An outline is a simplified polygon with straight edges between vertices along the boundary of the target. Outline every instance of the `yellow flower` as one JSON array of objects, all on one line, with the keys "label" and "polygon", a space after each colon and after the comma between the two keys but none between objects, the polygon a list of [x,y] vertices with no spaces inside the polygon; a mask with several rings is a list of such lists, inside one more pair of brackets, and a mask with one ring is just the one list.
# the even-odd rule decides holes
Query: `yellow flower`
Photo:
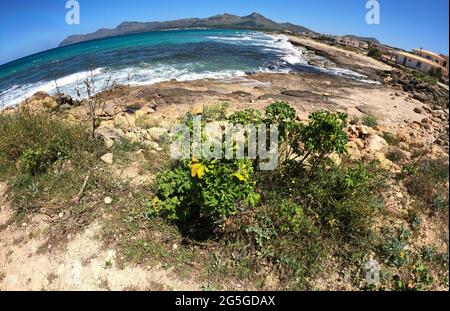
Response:
[{"label": "yellow flower", "polygon": [[236,177],[241,181],[247,181],[249,178],[249,173],[245,165],[240,165],[240,166],[237,172],[236,172],[232,175]]},{"label": "yellow flower", "polygon": [[401,251],[399,255],[401,255],[399,256],[403,258],[405,256],[405,252],[403,251]]},{"label": "yellow flower", "polygon": [[197,177],[201,180],[207,171],[207,168],[201,163],[196,163],[199,162],[194,160],[196,159],[194,159],[192,164],[191,165],[191,176],[193,177]]},{"label": "yellow flower", "polygon": [[158,205],[161,201],[157,196],[156,197],[152,199],[151,204],[152,202],[152,206],[155,210],[156,209]]}]

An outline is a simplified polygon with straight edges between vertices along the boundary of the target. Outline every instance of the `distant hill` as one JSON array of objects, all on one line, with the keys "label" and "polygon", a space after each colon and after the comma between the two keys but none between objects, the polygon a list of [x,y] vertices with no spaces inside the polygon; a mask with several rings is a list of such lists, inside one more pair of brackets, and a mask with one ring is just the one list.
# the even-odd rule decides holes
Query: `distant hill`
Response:
[{"label": "distant hill", "polygon": [[342,37],[349,37],[358,40],[373,43],[380,44],[379,40],[375,38],[371,37],[362,37],[354,35],[346,35]]},{"label": "distant hill", "polygon": [[83,35],[72,35],[63,40],[59,46],[63,46],[85,41],[116,36],[161,30],[174,29],[199,28],[220,28],[271,31],[289,31],[297,33],[306,32],[312,32],[308,28],[288,23],[277,23],[257,13],[253,13],[250,15],[241,17],[229,14],[218,15],[207,18],[192,18],[161,22],[124,22],[114,29],[100,29],[95,32]]}]

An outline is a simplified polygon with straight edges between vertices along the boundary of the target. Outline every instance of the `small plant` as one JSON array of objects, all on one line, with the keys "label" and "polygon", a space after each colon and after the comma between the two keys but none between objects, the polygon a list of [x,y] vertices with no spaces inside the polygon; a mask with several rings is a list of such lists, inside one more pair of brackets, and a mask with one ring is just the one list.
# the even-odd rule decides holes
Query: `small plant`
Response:
[{"label": "small plant", "polygon": [[[343,130],[347,122],[347,114],[343,113],[332,113],[325,111],[313,112],[310,116],[310,120],[309,124],[300,128],[300,141],[304,146],[304,148],[301,153],[302,157],[299,163],[303,164],[308,157],[313,156],[311,171],[311,175],[313,175],[316,168],[328,155],[334,152],[338,154],[342,154],[346,152],[346,146],[348,142],[348,138],[346,134]],[[297,145],[299,142],[294,141]],[[296,145],[294,149],[298,148]]]},{"label": "small plant", "polygon": [[449,200],[448,191],[449,166],[448,162],[448,158],[431,159],[421,157],[404,169],[402,176],[404,179],[404,183],[408,191],[412,196],[416,197],[423,206],[440,213],[448,213]]},{"label": "small plant", "polygon": [[222,103],[217,105],[204,106],[203,109],[202,118],[204,118],[206,122],[217,121],[221,121],[226,119],[226,112],[230,104],[226,103]]},{"label": "small plant", "polygon": [[280,222],[279,226],[282,232],[286,232],[291,231],[295,233],[299,234],[303,232],[309,232],[315,228],[309,219],[304,213],[303,209],[295,203],[283,200],[280,205],[277,211],[277,215]]},{"label": "small plant", "polygon": [[361,119],[363,125],[371,127],[374,127],[378,126],[378,122],[376,118],[374,116],[368,115],[366,115],[362,117],[362,121]]},{"label": "small plant", "polygon": [[384,228],[384,240],[380,247],[380,252],[386,263],[392,266],[399,267],[406,265],[410,261],[411,252],[406,248],[409,240],[410,235],[410,231],[402,226],[401,228],[397,230],[389,228]]},{"label": "small plant", "polygon": [[247,125],[255,125],[261,124],[262,121],[261,112],[258,111],[254,109],[245,109],[244,111],[240,111],[236,112],[230,116],[228,120],[234,125],[235,125],[239,124],[244,126]]},{"label": "small plant", "polygon": [[422,259],[423,260],[427,262],[431,262],[435,261],[438,255],[438,252],[435,246],[431,246],[427,245],[421,248],[420,255]]},{"label": "small plant", "polygon": [[399,139],[393,134],[389,132],[383,132],[383,137],[388,144],[394,146],[398,146],[399,144]]},{"label": "small plant", "polygon": [[410,224],[412,229],[415,230],[419,228],[422,223],[422,219],[420,216],[419,212],[415,209],[409,209],[408,212],[407,219]]},{"label": "small plant", "polygon": [[[93,70],[91,68],[86,76],[85,80],[83,82],[84,86],[84,90],[87,96],[85,108],[86,107],[89,118],[91,122],[91,134],[92,138],[95,138],[97,128],[100,124],[99,120],[100,116],[104,113],[106,101],[106,94],[99,94],[105,92],[110,92],[116,83],[112,81],[111,76],[104,80],[101,88],[99,89],[96,88],[96,76]],[[77,95],[79,100],[82,101],[81,89],[76,88]]]},{"label": "small plant", "polygon": [[404,153],[400,148],[396,147],[390,147],[386,155],[386,158],[394,162],[400,162],[406,159],[406,155]]}]

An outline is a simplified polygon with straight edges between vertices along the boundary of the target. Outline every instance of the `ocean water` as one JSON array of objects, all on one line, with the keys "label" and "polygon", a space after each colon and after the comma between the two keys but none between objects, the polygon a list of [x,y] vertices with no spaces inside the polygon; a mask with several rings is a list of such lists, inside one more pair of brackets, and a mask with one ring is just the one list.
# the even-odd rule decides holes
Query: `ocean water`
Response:
[{"label": "ocean water", "polygon": [[285,36],[274,36],[252,31],[224,30],[176,30],[144,33],[96,40],[53,49],[40,53],[0,66],[0,107],[16,105],[39,90],[54,94],[57,84],[61,92],[76,97],[79,89],[81,97],[85,96],[83,82],[90,73],[94,73],[95,90],[101,90],[109,76],[117,84],[140,85],[175,79],[180,80],[192,80],[204,78],[225,79],[244,75],[249,72],[272,72],[313,71],[344,76],[355,79],[364,80],[365,77],[352,71],[338,68],[325,69],[308,65],[305,50],[293,46]]}]

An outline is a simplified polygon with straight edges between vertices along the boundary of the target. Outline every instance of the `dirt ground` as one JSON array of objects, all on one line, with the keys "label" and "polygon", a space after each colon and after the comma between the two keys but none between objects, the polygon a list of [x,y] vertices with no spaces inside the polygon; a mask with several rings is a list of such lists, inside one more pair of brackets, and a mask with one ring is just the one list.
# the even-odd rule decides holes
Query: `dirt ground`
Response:
[{"label": "dirt ground", "polygon": [[[47,246],[45,235],[47,225],[45,216],[37,216],[23,223],[8,224],[8,220],[14,215],[8,204],[1,206],[0,215],[1,239],[0,244],[0,290],[4,291],[15,290],[30,290],[34,291],[47,290],[67,290],[71,291],[86,290],[112,290],[116,291],[129,290],[201,290],[201,285],[188,280],[181,280],[169,269],[164,269],[160,266],[136,266],[118,267],[116,263],[116,250],[105,248],[98,238],[102,228],[97,222],[90,224],[80,233],[66,236],[68,243],[62,247]],[[44,251],[40,250],[44,244],[48,248]]]}]

